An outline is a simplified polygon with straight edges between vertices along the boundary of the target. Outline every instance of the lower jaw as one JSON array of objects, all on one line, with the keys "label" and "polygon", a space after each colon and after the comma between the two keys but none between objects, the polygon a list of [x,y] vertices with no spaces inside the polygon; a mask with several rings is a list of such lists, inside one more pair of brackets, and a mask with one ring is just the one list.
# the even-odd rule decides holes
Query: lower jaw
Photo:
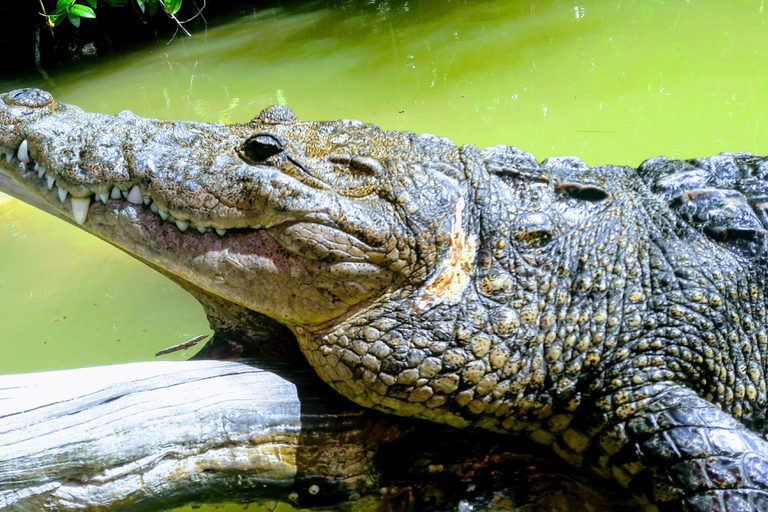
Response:
[{"label": "lower jaw", "polygon": [[293,255],[273,239],[269,229],[232,229],[223,237],[211,232],[201,234],[195,230],[179,231],[176,226],[163,221],[146,208],[117,201],[92,204],[89,218],[84,227],[90,232],[141,260],[177,281],[188,282],[205,291],[253,311],[263,314],[285,325],[312,324],[323,322],[342,313],[347,309],[328,301],[321,290],[311,285],[316,276],[327,274],[327,264]]},{"label": "lower jaw", "polygon": [[13,170],[9,172],[0,167],[0,191],[16,198],[53,216],[61,218],[70,222],[74,222],[70,218],[71,214],[67,214],[51,204],[38,194],[34,192],[28,187],[22,184],[15,178]]}]

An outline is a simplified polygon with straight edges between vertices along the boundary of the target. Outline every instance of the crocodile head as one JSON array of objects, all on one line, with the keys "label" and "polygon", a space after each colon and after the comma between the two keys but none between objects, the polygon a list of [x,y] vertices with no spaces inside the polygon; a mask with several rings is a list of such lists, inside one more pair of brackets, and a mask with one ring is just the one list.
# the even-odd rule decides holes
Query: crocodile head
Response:
[{"label": "crocodile head", "polygon": [[144,261],[192,291],[205,303],[225,303],[264,315],[292,329],[301,341],[338,323],[397,289],[433,286],[422,295],[424,305],[443,300],[462,286],[461,272],[450,271],[434,283],[435,269],[447,260],[456,264],[473,245],[457,238],[467,221],[459,149],[445,138],[387,131],[355,121],[302,122],[287,107],[269,107],[248,123],[231,125],[149,120],[126,111],[113,116],[85,112],[76,107],[55,102],[51,95],[38,89],[23,89],[0,95],[0,163],[6,188],[22,199],[57,215]]}]

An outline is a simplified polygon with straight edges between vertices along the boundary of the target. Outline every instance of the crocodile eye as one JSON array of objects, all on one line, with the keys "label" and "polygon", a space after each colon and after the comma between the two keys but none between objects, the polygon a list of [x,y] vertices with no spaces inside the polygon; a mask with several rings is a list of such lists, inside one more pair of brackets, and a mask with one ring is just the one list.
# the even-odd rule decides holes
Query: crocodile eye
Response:
[{"label": "crocodile eye", "polygon": [[282,142],[273,135],[266,133],[258,133],[245,141],[238,150],[238,154],[248,163],[257,164],[262,162],[271,156],[275,155],[283,151],[284,147]]}]

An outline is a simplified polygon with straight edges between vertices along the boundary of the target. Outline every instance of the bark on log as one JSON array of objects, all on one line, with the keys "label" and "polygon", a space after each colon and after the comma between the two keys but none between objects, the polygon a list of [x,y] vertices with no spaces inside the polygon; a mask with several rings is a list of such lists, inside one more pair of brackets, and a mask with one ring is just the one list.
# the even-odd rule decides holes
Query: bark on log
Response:
[{"label": "bark on log", "polygon": [[290,365],[261,368],[254,363],[227,361],[145,362],[141,363],[0,377],[0,511],[62,511],[163,510],[187,504],[229,502],[291,502],[297,506],[354,510],[613,510],[612,503],[631,510],[632,498],[623,491],[591,480],[524,439],[459,430],[380,414],[358,408],[325,387],[309,370],[296,370]]}]

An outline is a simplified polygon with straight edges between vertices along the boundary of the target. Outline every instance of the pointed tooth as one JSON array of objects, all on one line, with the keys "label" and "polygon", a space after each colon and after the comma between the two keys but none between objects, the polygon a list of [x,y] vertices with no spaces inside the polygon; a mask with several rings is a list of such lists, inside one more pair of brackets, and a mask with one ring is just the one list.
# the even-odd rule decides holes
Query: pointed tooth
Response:
[{"label": "pointed tooth", "polygon": [[141,192],[138,185],[134,185],[129,192],[126,197],[128,202],[141,205],[142,201],[142,197]]},{"label": "pointed tooth", "polygon": [[159,213],[159,209],[156,204],[157,203],[151,202],[150,206],[150,210],[155,213]]},{"label": "pointed tooth", "polygon": [[118,187],[114,186],[113,187],[111,191],[110,196],[112,199],[120,199],[122,198],[120,189]]},{"label": "pointed tooth", "polygon": [[188,221],[176,220],[176,222],[175,222],[179,230],[184,231],[189,227],[189,223]]},{"label": "pointed tooth", "polygon": [[17,156],[20,161],[24,163],[29,163],[28,143],[27,140],[23,140],[18,150]]},{"label": "pointed tooth", "polygon": [[127,198],[128,194],[129,193],[123,190],[119,191],[121,192],[123,198]]},{"label": "pointed tooth", "polygon": [[217,228],[215,229],[216,233],[220,236],[224,236],[225,235],[227,230],[225,229],[221,229]]},{"label": "pointed tooth", "polygon": [[55,178],[51,175],[46,175],[47,184],[47,188],[50,190],[52,189],[55,184]]},{"label": "pointed tooth", "polygon": [[36,170],[38,174],[38,178],[42,179],[45,175],[46,174],[46,170],[44,166],[41,166],[36,163],[35,166],[35,170]]},{"label": "pointed tooth", "polygon": [[60,186],[58,188],[58,194],[61,202],[63,203],[66,199],[68,194],[67,190]]},{"label": "pointed tooth", "polygon": [[172,215],[169,215],[168,218],[168,222],[174,223],[176,222],[176,218]]},{"label": "pointed tooth", "polygon": [[99,193],[98,195],[97,193],[98,201],[99,199],[102,203],[106,203],[109,198],[109,193]]},{"label": "pointed tooth", "polygon": [[73,196],[71,200],[73,215],[76,222],[81,225],[85,222],[88,213],[88,209],[91,201],[90,197],[84,198],[77,198]]},{"label": "pointed tooth", "polygon": [[196,229],[202,234],[206,233],[207,229],[207,228],[198,226]]},{"label": "pointed tooth", "polygon": [[143,201],[144,205],[149,206],[151,202],[151,198],[147,196],[148,197],[143,197]]},{"label": "pointed tooth", "polygon": [[163,220],[165,221],[166,220],[169,218],[169,214],[167,212],[158,209],[158,213],[162,219]]},{"label": "pointed tooth", "polygon": [[6,157],[6,162],[9,163],[11,162],[13,158],[13,154],[12,153],[8,153],[4,156]]}]

